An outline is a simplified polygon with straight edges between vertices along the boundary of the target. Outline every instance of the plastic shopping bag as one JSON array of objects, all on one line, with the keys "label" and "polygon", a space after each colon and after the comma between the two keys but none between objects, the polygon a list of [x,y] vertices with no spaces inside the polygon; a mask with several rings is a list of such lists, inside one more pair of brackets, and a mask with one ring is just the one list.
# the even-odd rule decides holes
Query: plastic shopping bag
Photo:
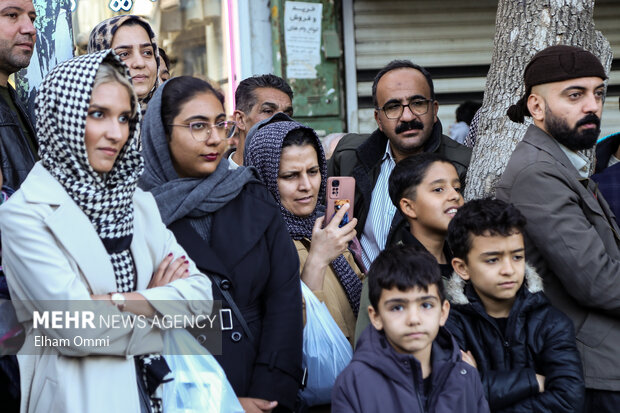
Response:
[{"label": "plastic shopping bag", "polygon": [[201,346],[191,334],[184,329],[172,329],[164,331],[164,357],[170,368],[172,380],[163,384],[163,411],[167,413],[188,413],[192,412],[209,413],[243,413],[244,411],[227,379],[224,371],[215,359],[205,348]]},{"label": "plastic shopping bag", "polygon": [[302,398],[309,406],[331,403],[331,391],[337,377],[350,362],[352,358],[352,347],[332,317],[324,303],[320,302],[310,289],[301,281],[303,295],[305,300],[306,316],[306,324],[303,331],[303,367],[307,368],[307,381],[305,389],[301,393]]}]

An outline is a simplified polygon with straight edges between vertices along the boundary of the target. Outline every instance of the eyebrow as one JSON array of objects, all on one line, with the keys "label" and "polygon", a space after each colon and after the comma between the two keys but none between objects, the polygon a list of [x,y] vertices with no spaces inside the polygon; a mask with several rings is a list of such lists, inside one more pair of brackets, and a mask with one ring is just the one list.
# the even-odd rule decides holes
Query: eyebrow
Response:
[{"label": "eyebrow", "polygon": [[[405,304],[410,302],[411,301],[403,298],[396,298],[385,301],[384,305],[394,304],[405,303]],[[433,295],[427,295],[420,297],[416,298],[413,302],[418,302],[431,300],[438,301],[438,297],[437,297]]]},{"label": "eyebrow", "polygon": [[[18,12],[25,12],[25,9],[22,8],[18,6],[14,6],[10,5],[0,10],[0,12],[5,12],[10,10],[14,10]],[[29,14],[36,14],[35,11],[30,11]]]},{"label": "eyebrow", "polygon": [[[299,170],[290,170],[288,171],[282,171],[280,174],[280,175],[290,173],[299,173]],[[308,170],[316,169],[320,168],[318,164],[317,164],[305,169]]]},{"label": "eyebrow", "polygon": [[[129,49],[133,48],[134,45],[119,45],[113,50],[122,49]],[[139,48],[152,47],[152,44],[150,43],[145,43],[141,44],[138,44]]]},{"label": "eyebrow", "polygon": [[[208,122],[209,120],[210,119],[206,116],[202,115],[195,115],[185,119],[186,123],[188,120],[189,122],[197,120],[200,120]],[[220,118],[225,117],[225,113],[221,113],[214,117],[215,121],[216,120]]]},{"label": "eyebrow", "polygon": [[[485,256],[502,255],[503,253],[504,252],[496,251],[490,251],[488,252],[484,252],[479,255],[481,256]],[[524,248],[518,248],[520,249],[511,250],[510,253],[514,253],[523,252],[524,250]]]},{"label": "eyebrow", "polygon": [[[103,106],[96,104],[90,104],[88,110],[95,109],[103,111],[110,111],[112,107],[108,106]],[[128,109],[128,110],[121,112],[124,113],[130,113],[132,109]]]},{"label": "eyebrow", "polygon": [[[409,102],[416,99],[428,99],[424,96],[419,94],[417,95],[410,96],[405,98],[406,101]],[[386,105],[390,103],[401,103],[401,100],[394,98],[390,99],[383,105]]]},{"label": "eyebrow", "polygon": [[[574,90],[585,91],[588,89],[586,87],[575,85],[571,86],[569,86],[562,90],[562,92],[566,92],[570,90]],[[602,88],[605,86],[604,82],[599,85],[593,88],[596,89]]]}]

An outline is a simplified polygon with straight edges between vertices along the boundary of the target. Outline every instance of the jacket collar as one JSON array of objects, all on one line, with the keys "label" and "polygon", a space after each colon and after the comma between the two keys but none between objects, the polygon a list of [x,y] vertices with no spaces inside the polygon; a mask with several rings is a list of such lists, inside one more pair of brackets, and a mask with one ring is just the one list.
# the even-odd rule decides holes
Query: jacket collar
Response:
[{"label": "jacket collar", "polygon": [[[451,304],[467,305],[471,303],[466,290],[468,283],[464,280],[454,271],[451,278],[444,283],[446,295]],[[526,263],[524,285],[530,293],[543,292],[543,281],[534,268]]]},{"label": "jacket collar", "polygon": [[[101,276],[104,274],[113,274],[114,271],[108,254],[92,223],[71,198],[62,186],[42,165],[40,161],[34,166],[21,188],[26,201],[31,203],[48,204],[54,210],[43,218],[45,224],[65,250],[67,254],[73,258],[82,272],[85,281],[89,286],[92,293],[101,294],[116,290],[114,277]],[[145,264],[148,268],[149,263],[139,259],[143,257],[148,261],[148,256],[138,249],[142,247],[137,245],[135,235],[131,247],[138,275],[149,273],[150,278],[150,271],[145,271]],[[137,284],[140,280],[136,280],[136,286],[146,286],[148,281]],[[137,222],[143,222],[136,218],[133,225],[140,226]],[[74,227],[80,230],[69,230]]]},{"label": "jacket collar", "polygon": [[39,160],[30,172],[25,182],[29,183],[21,188],[26,201],[33,203],[41,203],[53,205],[60,205],[68,202],[72,200],[60,183],[50,174]]},{"label": "jacket collar", "polygon": [[564,166],[578,181],[583,179],[573,164],[561,148],[556,140],[550,135],[535,125],[530,125],[527,130],[523,139],[523,141],[528,143],[547,153]]},{"label": "jacket collar", "polygon": [[[369,136],[369,138],[356,149],[360,162],[366,166],[369,169],[382,160],[383,158],[388,140],[386,135],[378,128]],[[438,119],[433,126],[430,137],[425,143],[423,149],[424,152],[436,152],[441,143],[442,131],[442,125],[439,119]]]},{"label": "jacket collar", "polygon": [[[418,360],[411,355],[398,353],[393,349],[382,331],[378,331],[370,324],[363,332],[358,341],[353,360],[364,363],[373,369],[381,372],[392,380],[403,384],[407,387],[411,387],[411,371],[407,366],[415,366],[419,371],[419,375],[421,379],[421,366]],[[437,336],[432,344],[431,361],[433,376],[433,384],[440,375],[438,374],[442,367],[448,363],[454,363],[460,361],[460,349],[452,336],[444,327],[440,327]]]}]

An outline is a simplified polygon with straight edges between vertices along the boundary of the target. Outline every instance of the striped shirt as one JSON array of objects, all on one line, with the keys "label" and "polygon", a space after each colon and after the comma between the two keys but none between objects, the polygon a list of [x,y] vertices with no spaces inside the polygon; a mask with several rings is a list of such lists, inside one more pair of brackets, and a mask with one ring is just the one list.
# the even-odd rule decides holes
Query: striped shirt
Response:
[{"label": "striped shirt", "polygon": [[396,209],[391,200],[389,195],[388,188],[389,177],[396,164],[388,141],[377,181],[372,192],[370,207],[360,242],[362,249],[362,258],[366,268],[370,268],[371,264],[374,260],[385,247],[391,225]]}]

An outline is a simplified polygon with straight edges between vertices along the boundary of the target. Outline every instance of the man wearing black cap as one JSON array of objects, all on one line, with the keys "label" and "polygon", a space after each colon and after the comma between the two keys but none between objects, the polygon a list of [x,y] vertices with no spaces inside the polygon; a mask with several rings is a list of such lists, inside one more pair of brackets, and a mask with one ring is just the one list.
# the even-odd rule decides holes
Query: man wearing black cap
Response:
[{"label": "man wearing black cap", "polygon": [[552,46],[536,54],[526,68],[524,73],[526,92],[516,105],[510,107],[507,114],[514,122],[523,122],[525,116],[531,116],[534,122],[514,151],[497,188],[497,198],[515,204],[527,218],[526,235],[526,257],[538,270],[545,282],[545,290],[552,303],[572,318],[576,329],[577,344],[582,357],[586,387],[586,412],[617,412],[620,405],[620,297],[620,231],[607,203],[593,182],[588,178],[589,160],[577,151],[593,147],[600,132],[600,121],[605,93],[606,74],[599,60],[592,54],[580,48],[568,46]]}]

